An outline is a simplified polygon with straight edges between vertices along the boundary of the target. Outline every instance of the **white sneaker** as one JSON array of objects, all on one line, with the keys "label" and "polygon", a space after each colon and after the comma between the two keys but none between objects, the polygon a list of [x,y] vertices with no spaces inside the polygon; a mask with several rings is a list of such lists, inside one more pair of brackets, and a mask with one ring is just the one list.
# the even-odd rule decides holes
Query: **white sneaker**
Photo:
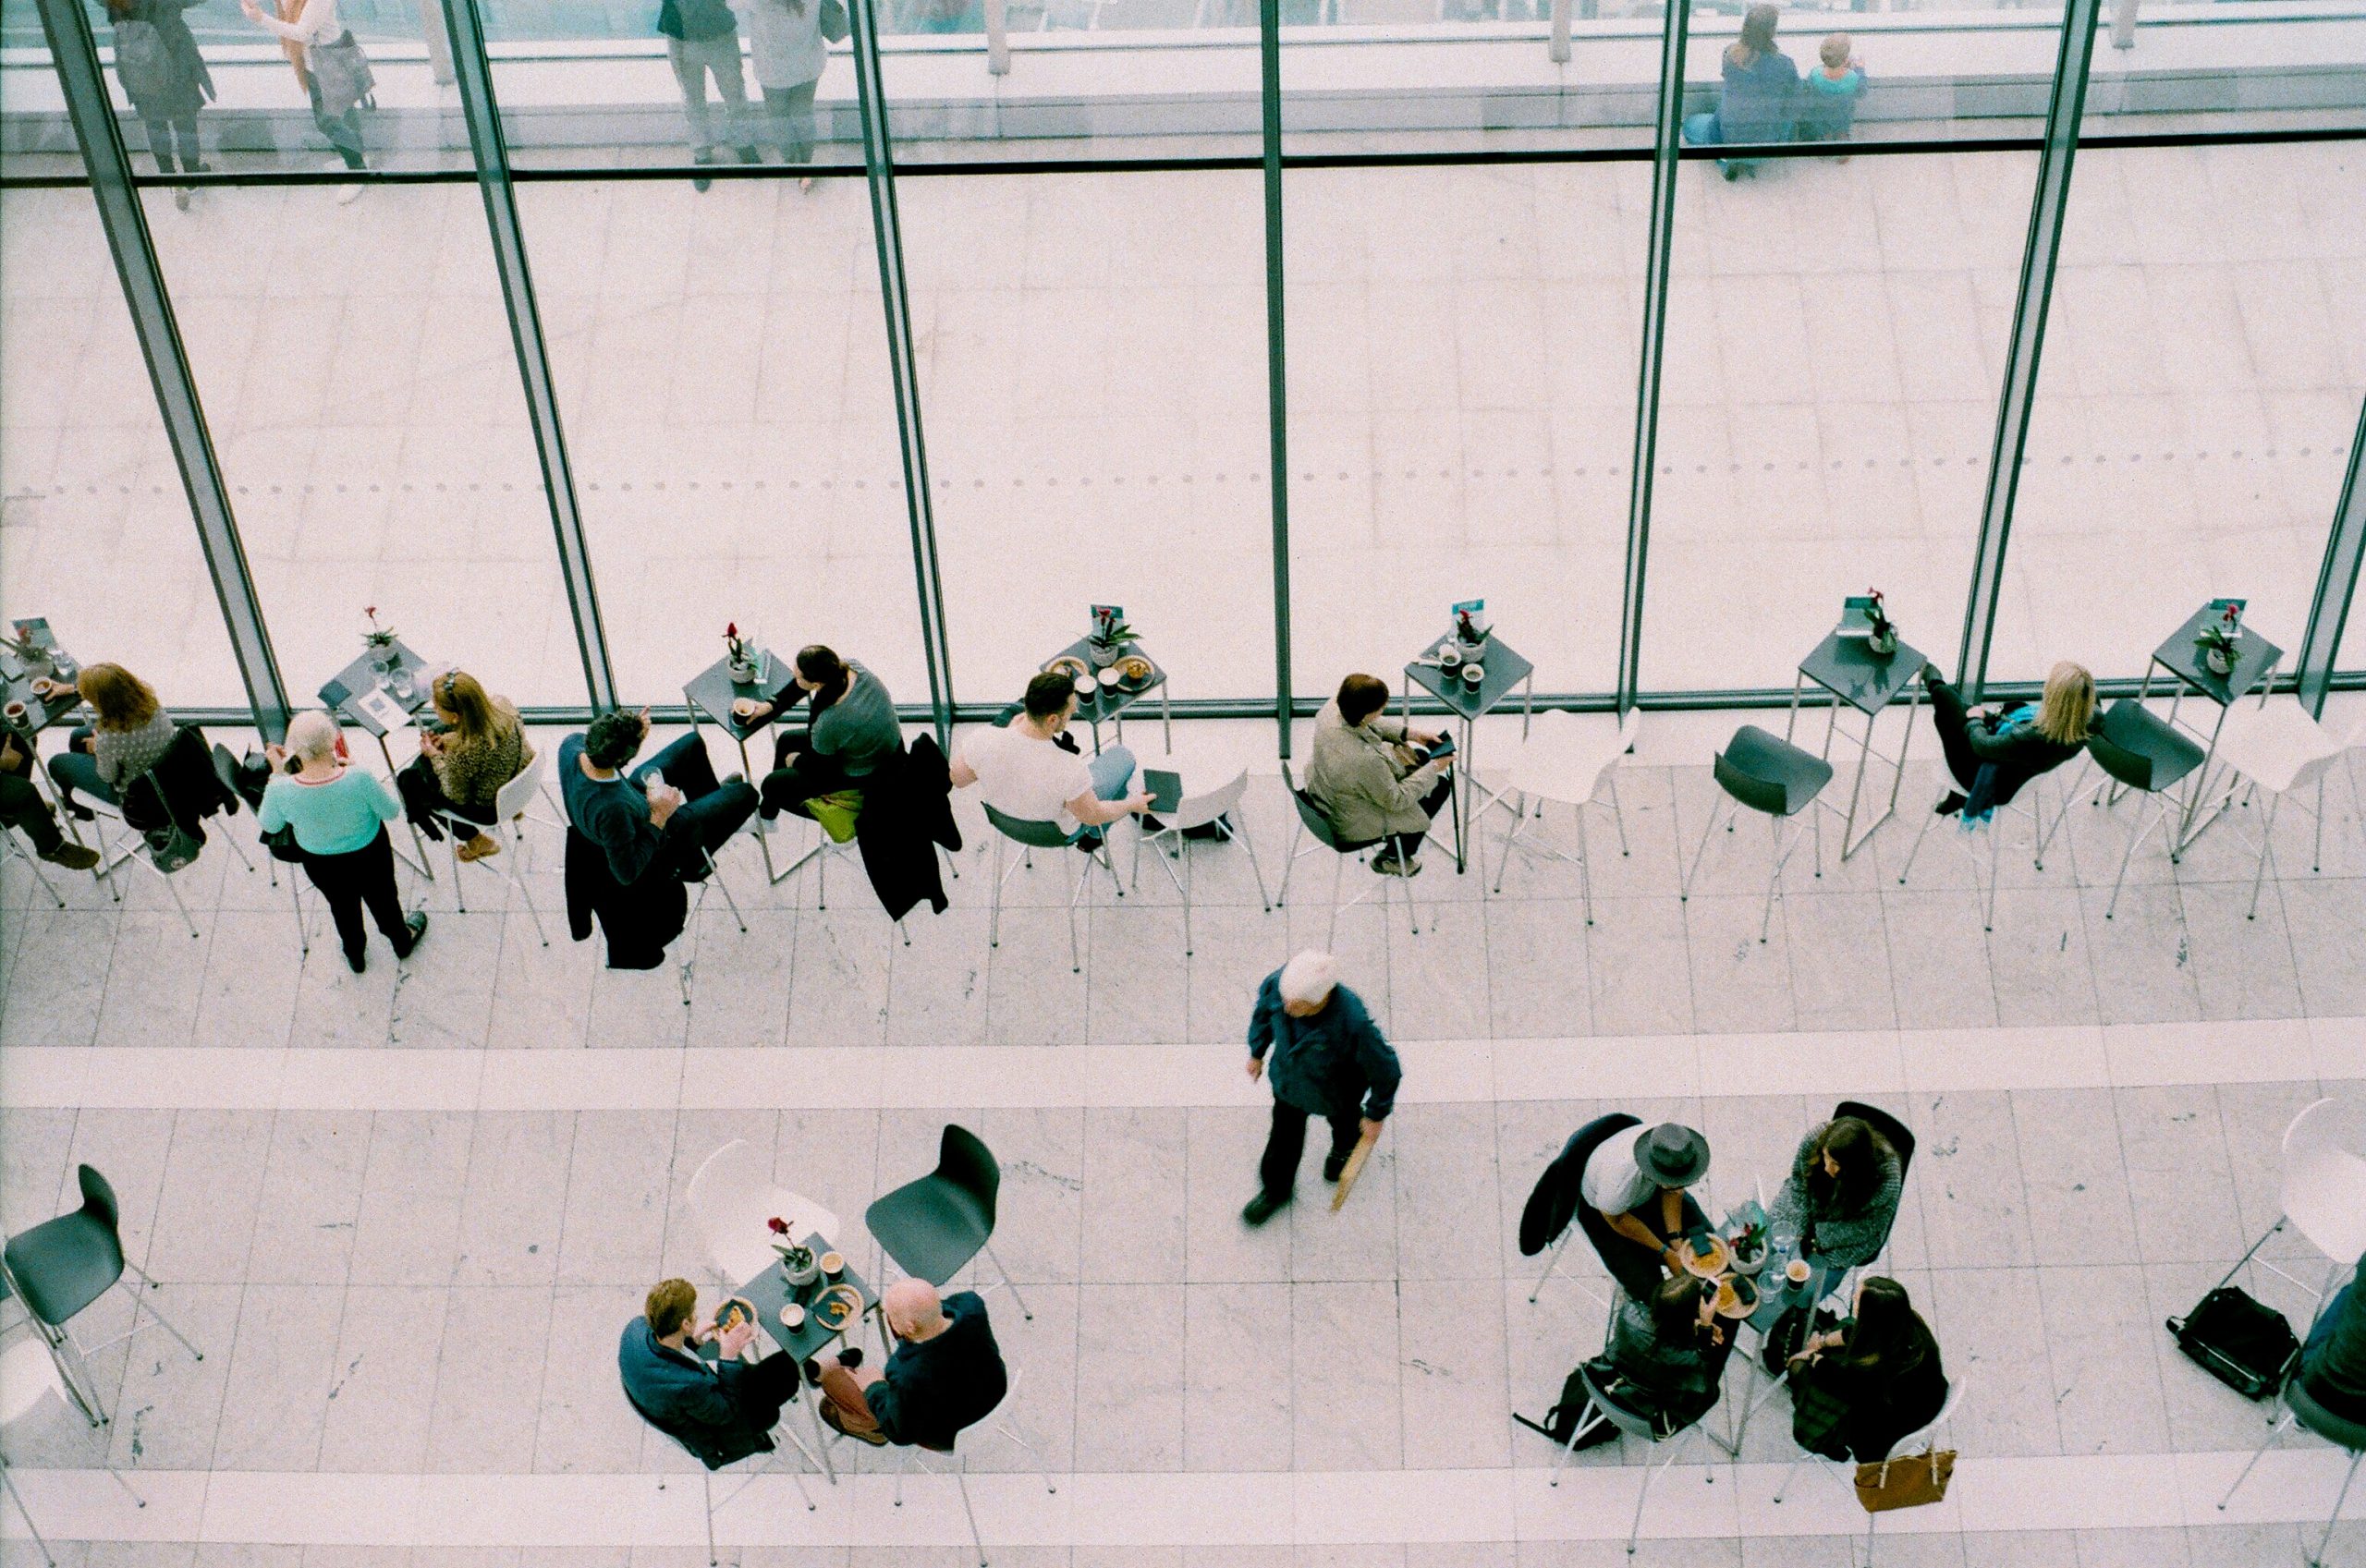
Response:
[{"label": "white sneaker", "polygon": [[349,205],[360,199],[366,188],[362,183],[357,182],[342,186],[338,188],[335,200],[338,205]]}]

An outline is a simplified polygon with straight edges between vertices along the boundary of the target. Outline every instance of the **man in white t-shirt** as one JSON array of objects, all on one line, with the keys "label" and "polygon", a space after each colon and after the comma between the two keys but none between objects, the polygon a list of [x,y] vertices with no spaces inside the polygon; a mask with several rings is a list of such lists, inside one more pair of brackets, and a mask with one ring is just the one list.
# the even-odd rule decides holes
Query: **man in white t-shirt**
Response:
[{"label": "man in white t-shirt", "polygon": [[1130,751],[1116,745],[1089,760],[1055,744],[1075,711],[1076,697],[1070,678],[1055,671],[1038,674],[1028,685],[1021,711],[1006,726],[970,731],[949,770],[950,783],[957,788],[979,785],[984,801],[1006,815],[1028,820],[1055,822],[1075,843],[1092,830],[1144,811],[1152,799],[1147,792],[1128,793],[1137,766]]},{"label": "man in white t-shirt", "polygon": [[1615,1133],[1596,1148],[1580,1173],[1580,1197],[1628,1246],[1604,1259],[1632,1297],[1644,1300],[1650,1293],[1638,1285],[1657,1285],[1661,1266],[1672,1274],[1682,1271],[1683,1257],[1677,1245],[1696,1223],[1705,1223],[1687,1190],[1706,1175],[1710,1160],[1707,1140],[1695,1129],[1670,1123]]}]

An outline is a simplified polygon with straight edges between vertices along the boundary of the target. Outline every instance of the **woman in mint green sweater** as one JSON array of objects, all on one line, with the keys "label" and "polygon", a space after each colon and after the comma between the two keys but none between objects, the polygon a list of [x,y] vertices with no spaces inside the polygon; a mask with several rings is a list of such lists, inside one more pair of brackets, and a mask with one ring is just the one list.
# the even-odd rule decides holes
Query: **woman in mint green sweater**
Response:
[{"label": "woman in mint green sweater", "polygon": [[401,807],[392,791],[377,776],[348,765],[337,723],[328,713],[315,711],[299,714],[289,724],[287,746],[265,748],[275,772],[265,789],[258,818],[264,833],[291,828],[308,876],[328,902],[350,968],[357,974],[366,970],[363,906],[392,945],[398,960],[407,957],[427,927],[424,911],[404,916],[395,879],[392,850],[384,825],[400,818]]}]

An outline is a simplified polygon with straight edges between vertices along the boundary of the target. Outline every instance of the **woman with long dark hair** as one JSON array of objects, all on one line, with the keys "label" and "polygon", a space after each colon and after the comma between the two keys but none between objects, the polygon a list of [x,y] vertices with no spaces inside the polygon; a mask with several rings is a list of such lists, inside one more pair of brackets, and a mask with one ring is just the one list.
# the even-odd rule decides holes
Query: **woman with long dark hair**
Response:
[{"label": "woman with long dark hair", "polygon": [[1813,1129],[1799,1147],[1792,1172],[1769,1206],[1770,1229],[1799,1237],[1799,1253],[1835,1274],[1867,1264],[1877,1255],[1895,1221],[1902,1191],[1903,1162],[1881,1132],[1857,1117],[1838,1117]]},{"label": "woman with long dark hair", "polygon": [[1945,1404],[1948,1386],[1935,1338],[1911,1305],[1905,1288],[1894,1279],[1876,1275],[1860,1281],[1850,1317],[1828,1331],[1809,1337],[1787,1366],[1794,1405],[1794,1437],[1802,1448],[1837,1461],[1880,1462],[1899,1439],[1933,1420]]},{"label": "woman with long dark hair", "polygon": [[[1721,61],[1722,90],[1717,108],[1688,116],[1681,128],[1686,140],[1698,145],[1782,142],[1791,140],[1798,116],[1799,73],[1795,63],[1776,46],[1775,34],[1779,14],[1775,5],[1761,3],[1747,7],[1737,42],[1726,50]],[[1721,160],[1720,165],[1728,181],[1753,171],[1754,164],[1748,160]]]},{"label": "woman with long dark hair", "polygon": [[[202,0],[104,0],[114,42],[114,61],[118,81],[145,128],[147,143],[160,175],[210,173],[200,152],[197,114],[215,95],[214,84],[182,13]],[[184,187],[175,190],[176,206],[187,211],[189,191]]]}]

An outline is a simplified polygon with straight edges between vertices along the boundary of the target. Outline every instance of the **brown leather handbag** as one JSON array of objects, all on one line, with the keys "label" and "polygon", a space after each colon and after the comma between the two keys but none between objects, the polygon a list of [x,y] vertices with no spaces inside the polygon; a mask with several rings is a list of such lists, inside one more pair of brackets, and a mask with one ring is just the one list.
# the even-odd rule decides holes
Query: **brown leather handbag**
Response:
[{"label": "brown leather handbag", "polygon": [[1933,1449],[1921,1453],[1896,1457],[1884,1462],[1860,1464],[1856,1470],[1855,1488],[1860,1502],[1869,1513],[1934,1504],[1944,1500],[1952,1477],[1957,1451]]}]

